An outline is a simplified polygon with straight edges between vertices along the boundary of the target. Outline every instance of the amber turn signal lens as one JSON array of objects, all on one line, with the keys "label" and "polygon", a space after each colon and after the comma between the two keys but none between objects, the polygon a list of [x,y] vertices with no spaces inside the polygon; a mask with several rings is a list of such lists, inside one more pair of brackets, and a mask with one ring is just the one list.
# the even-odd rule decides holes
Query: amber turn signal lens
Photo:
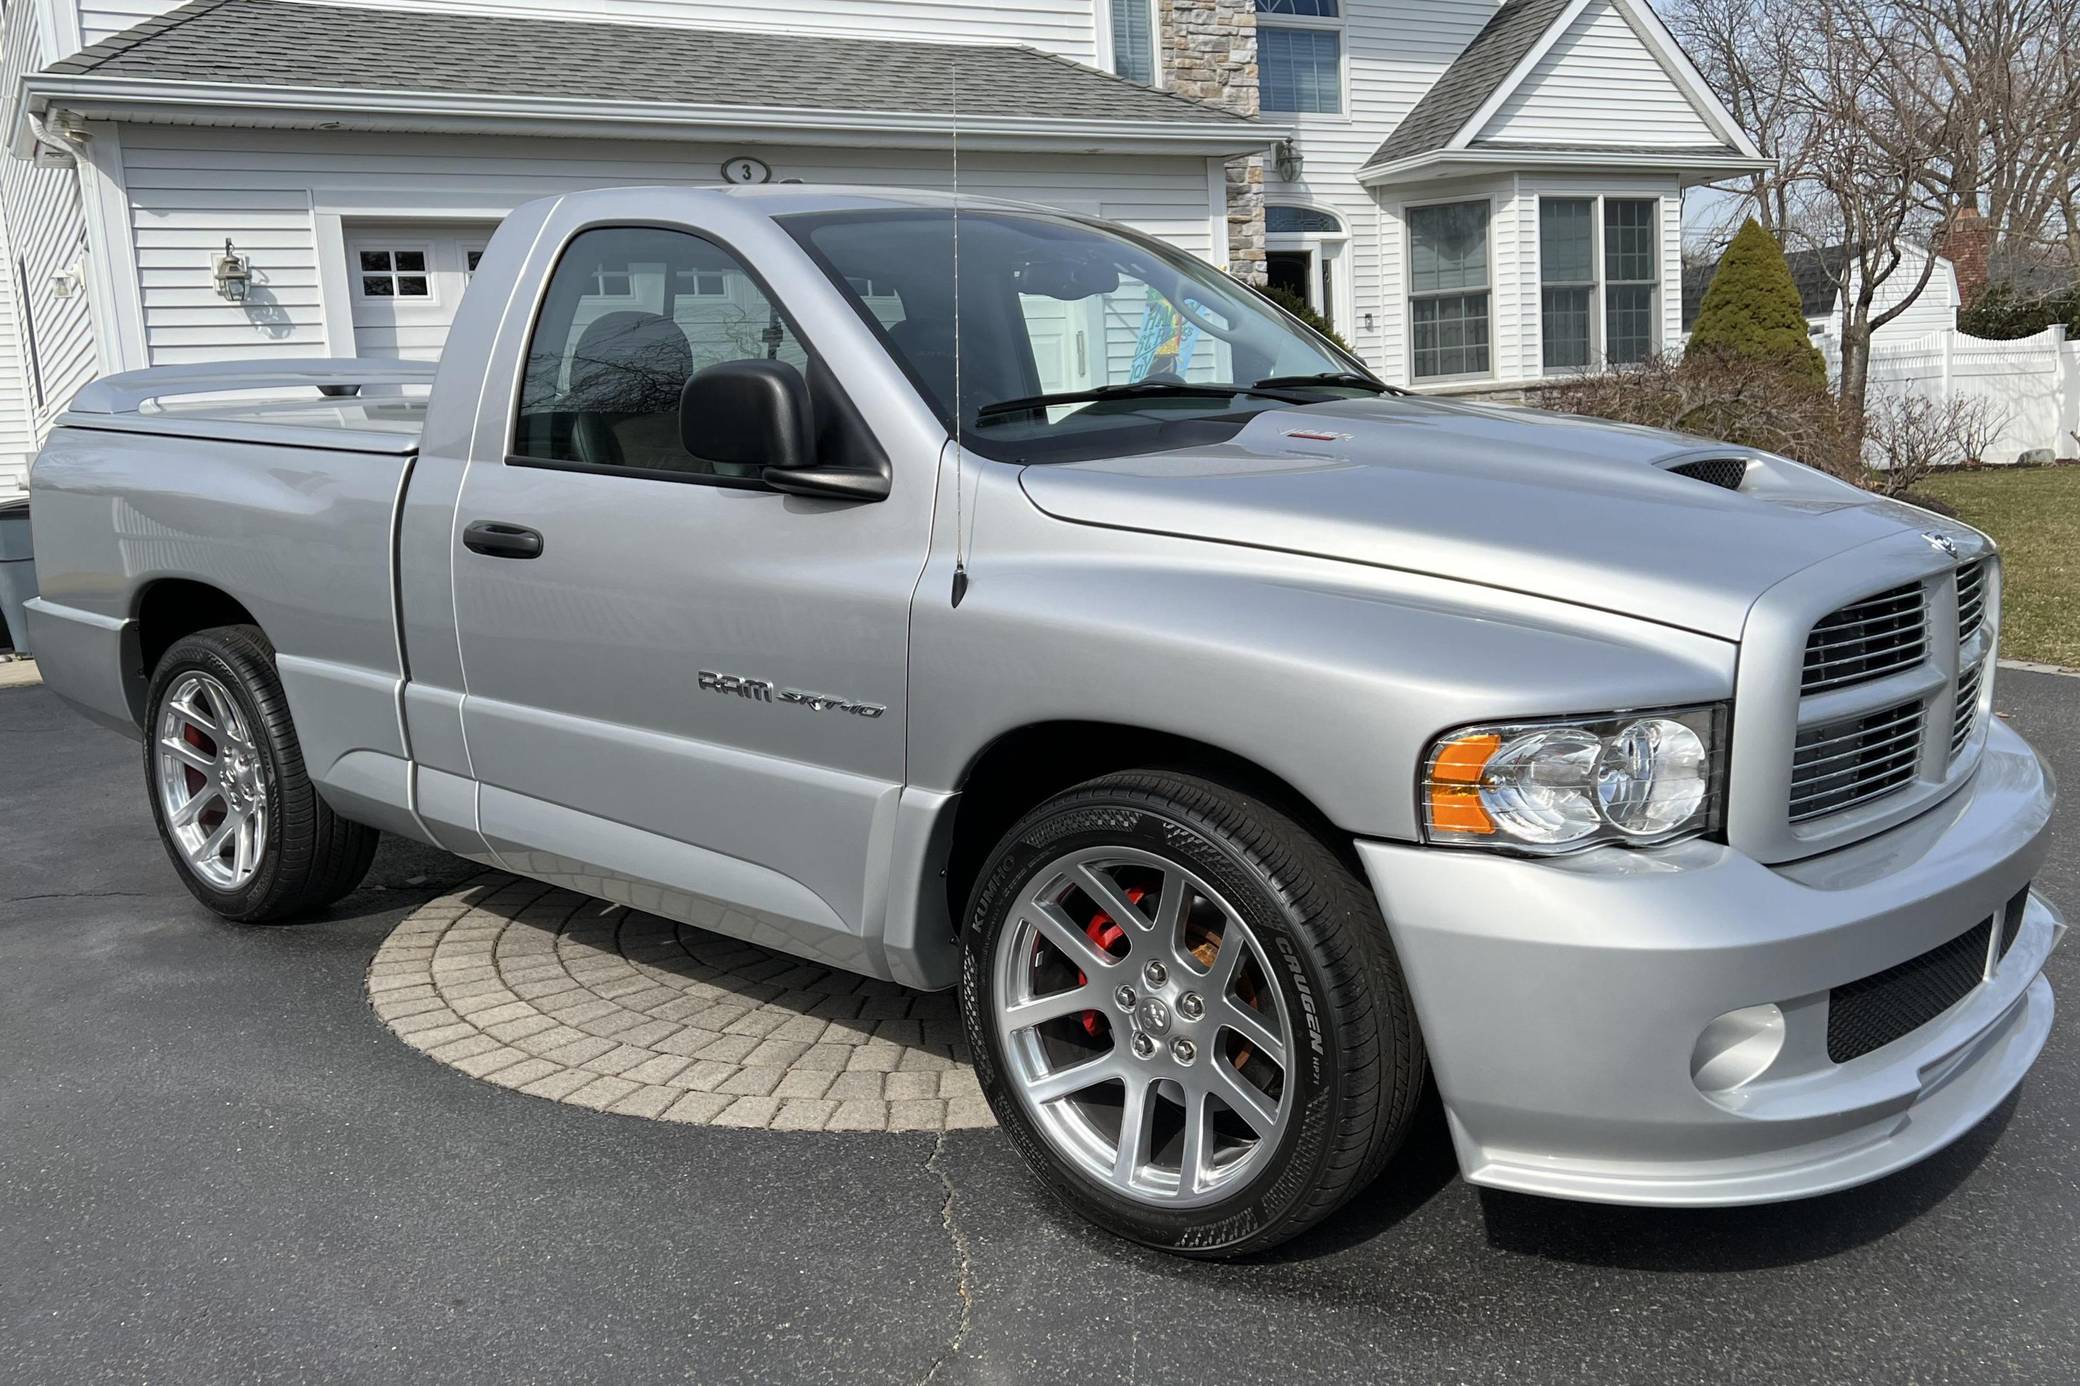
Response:
[{"label": "amber turn signal lens", "polygon": [[1433,829],[1479,835],[1492,835],[1497,828],[1481,803],[1479,786],[1485,766],[1501,746],[1501,737],[1493,733],[1480,733],[1454,740],[1440,747],[1431,764],[1427,794],[1430,825]]}]

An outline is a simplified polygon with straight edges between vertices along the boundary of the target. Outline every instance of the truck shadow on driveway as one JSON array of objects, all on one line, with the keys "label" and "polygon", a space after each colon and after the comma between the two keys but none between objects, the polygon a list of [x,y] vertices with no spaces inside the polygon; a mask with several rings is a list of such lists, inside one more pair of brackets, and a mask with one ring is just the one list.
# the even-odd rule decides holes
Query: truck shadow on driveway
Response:
[{"label": "truck shadow on driveway", "polygon": [[1479,1195],[1488,1244],[1500,1250],[1595,1267],[1678,1272],[1732,1272],[1774,1268],[1819,1260],[1886,1238],[1944,1202],[1990,1155],[2019,1104],[2020,1088],[1955,1143],[1921,1163],[1862,1186],[1795,1202],[1728,1208],[1672,1209],[1595,1205],[1485,1189]]},{"label": "truck shadow on driveway", "polygon": [[[1761,1270],[1820,1260],[1888,1237],[1943,1203],[1991,1154],[2018,1107],[2021,1088],[1946,1150],[1874,1183],[1811,1199],[1746,1207],[1687,1209],[1590,1204],[1488,1189],[1474,1190],[1489,1247],[1501,1251],[1591,1267],[1662,1272],[1719,1273]],[[1434,1088],[1407,1142],[1376,1183],[1320,1227],[1262,1257],[1262,1265],[1302,1262],[1339,1255],[1394,1234],[1458,1181],[1458,1168]]]}]

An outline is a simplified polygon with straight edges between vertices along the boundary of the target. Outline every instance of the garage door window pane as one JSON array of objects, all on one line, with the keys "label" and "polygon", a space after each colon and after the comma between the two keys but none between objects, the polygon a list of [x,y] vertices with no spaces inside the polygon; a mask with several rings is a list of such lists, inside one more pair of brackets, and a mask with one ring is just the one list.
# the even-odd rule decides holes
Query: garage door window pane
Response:
[{"label": "garage door window pane", "polygon": [[677,402],[688,378],[711,365],[742,359],[780,360],[806,371],[808,354],[775,306],[737,260],[715,245],[690,234],[646,228],[609,228],[582,233],[569,246],[554,273],[531,341],[514,447],[518,456],[602,467],[716,476],[752,475],[712,464],[681,445]]},{"label": "garage door window pane", "polygon": [[431,283],[427,271],[427,252],[423,249],[383,248],[358,250],[357,257],[361,296],[371,298],[425,298],[431,295]]}]

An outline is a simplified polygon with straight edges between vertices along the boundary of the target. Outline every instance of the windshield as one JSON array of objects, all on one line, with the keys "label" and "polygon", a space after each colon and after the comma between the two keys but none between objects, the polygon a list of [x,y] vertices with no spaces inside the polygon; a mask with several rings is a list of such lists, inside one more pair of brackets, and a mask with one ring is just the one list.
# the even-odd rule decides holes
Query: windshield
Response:
[{"label": "windshield", "polygon": [[956,218],[951,207],[815,214],[785,218],[785,225],[880,333],[891,352],[947,425],[979,452],[1006,460],[1037,461],[1147,451],[1226,439],[1262,410],[1381,391],[1359,364],[1264,299],[1196,258],[1103,225],[1047,213],[961,209],[958,218],[959,283],[953,273]]}]

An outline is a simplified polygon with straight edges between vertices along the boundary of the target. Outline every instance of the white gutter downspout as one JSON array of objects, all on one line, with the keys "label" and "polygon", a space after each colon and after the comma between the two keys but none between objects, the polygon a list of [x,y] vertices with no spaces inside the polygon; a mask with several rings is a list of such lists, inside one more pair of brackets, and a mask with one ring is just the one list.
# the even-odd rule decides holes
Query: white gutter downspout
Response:
[{"label": "white gutter downspout", "polygon": [[77,144],[84,141],[85,136],[75,132],[53,133],[44,117],[34,112],[25,112],[25,119],[35,150],[35,161],[39,167],[57,167],[76,166],[78,162]]}]

